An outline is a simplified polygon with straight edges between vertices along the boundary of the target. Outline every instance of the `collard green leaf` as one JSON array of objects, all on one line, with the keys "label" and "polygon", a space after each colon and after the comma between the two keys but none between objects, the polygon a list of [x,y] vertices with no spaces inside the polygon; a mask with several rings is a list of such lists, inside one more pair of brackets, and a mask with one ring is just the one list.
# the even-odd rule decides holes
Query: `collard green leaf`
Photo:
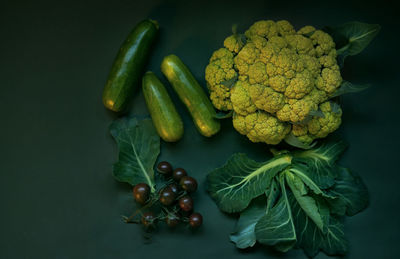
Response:
[{"label": "collard green leaf", "polygon": [[282,194],[276,205],[269,210],[265,215],[261,217],[255,227],[255,232],[257,241],[263,244],[273,246],[280,251],[285,252],[292,248],[296,242],[296,236],[295,227],[293,221],[292,213],[287,195],[285,184],[285,179],[282,173],[279,178]]},{"label": "collard green leaf", "polygon": [[292,162],[295,165],[302,165],[307,167],[306,171],[309,178],[319,186],[320,188],[325,189],[331,187],[335,183],[334,179],[336,178],[337,174],[337,170],[335,167],[335,163],[341,154],[343,153],[347,146],[343,141],[337,141],[322,144],[316,148],[295,153]]},{"label": "collard green leaf", "polygon": [[305,213],[316,225],[320,231],[324,231],[324,224],[315,201],[312,197],[307,195],[308,191],[303,183],[300,178],[290,172],[286,172],[285,174],[287,182],[295,198],[302,209]]},{"label": "collard green leaf", "polygon": [[113,174],[116,180],[134,185],[141,183],[147,183],[154,192],[154,173],[153,168],[160,151],[160,139],[150,119],[146,119],[139,122],[134,118],[129,119],[123,118],[113,122],[110,127],[110,132],[117,144],[119,151],[119,158],[118,162],[114,164],[113,170]]},{"label": "collard green leaf", "polygon": [[349,56],[357,55],[367,47],[372,40],[376,37],[380,30],[380,26],[377,24],[370,24],[359,22],[349,22],[344,24],[337,26],[327,28],[327,32],[332,36],[337,45],[341,45],[342,42],[344,42],[344,46],[337,50],[338,58],[340,65],[342,65],[346,57]]},{"label": "collard green leaf", "polygon": [[[305,166],[301,164],[295,164],[290,168],[290,172],[294,174],[301,179],[304,184],[312,191],[317,195],[320,195],[326,198],[335,199],[335,196],[330,195],[323,191],[312,178],[313,174],[312,173],[310,178],[310,173],[308,167]],[[322,181],[330,181],[329,179],[325,179],[323,180],[319,180]],[[338,168],[334,168],[333,170],[338,170]],[[326,176],[320,176],[321,178]]]},{"label": "collard green leaf", "polygon": [[289,133],[284,139],[285,142],[290,145],[294,147],[295,147],[307,150],[310,149],[316,145],[316,142],[315,142],[311,144],[306,144],[302,142],[295,136],[291,133]]},{"label": "collard green leaf", "polygon": [[280,191],[279,185],[277,184],[275,179],[272,179],[271,184],[266,191],[265,194],[267,197],[267,204],[266,213],[275,205],[278,198],[281,192]]},{"label": "collard green leaf", "polygon": [[345,254],[348,249],[348,243],[344,236],[343,225],[337,218],[330,216],[326,205],[317,201],[317,205],[322,217],[326,223],[325,233],[320,230],[317,226],[307,215],[297,201],[293,194],[288,196],[294,217],[294,224],[296,228],[297,240],[296,246],[302,248],[308,256],[313,257],[321,250],[330,255],[338,255]]},{"label": "collard green leaf", "polygon": [[354,93],[359,92],[365,90],[371,86],[369,84],[361,85],[356,85],[351,83],[347,81],[342,81],[341,85],[340,86],[331,96],[331,98],[339,96],[345,94],[350,93]]},{"label": "collard green leaf", "polygon": [[256,243],[255,226],[259,219],[264,215],[267,208],[267,200],[265,196],[261,195],[253,200],[250,204],[245,210],[241,212],[240,217],[235,227],[233,232],[230,236],[230,240],[235,243],[237,248],[243,249],[248,247],[252,247]]},{"label": "collard green leaf", "polygon": [[345,214],[348,216],[352,216],[360,212],[365,209],[368,205],[369,201],[369,196],[368,191],[365,185],[360,177],[356,175],[346,168],[340,168],[336,182],[334,186],[328,191],[330,195],[336,196],[337,198],[332,200],[328,200],[330,207],[331,213],[333,213],[341,216]]},{"label": "collard green leaf", "polygon": [[250,159],[244,154],[234,154],[223,167],[216,169],[208,174],[207,178],[208,188],[208,192],[222,211],[230,213],[235,212],[239,212],[246,208],[252,199],[264,193],[265,191],[271,183],[272,178],[290,164],[290,156],[282,156],[273,158],[266,162],[260,163]]}]

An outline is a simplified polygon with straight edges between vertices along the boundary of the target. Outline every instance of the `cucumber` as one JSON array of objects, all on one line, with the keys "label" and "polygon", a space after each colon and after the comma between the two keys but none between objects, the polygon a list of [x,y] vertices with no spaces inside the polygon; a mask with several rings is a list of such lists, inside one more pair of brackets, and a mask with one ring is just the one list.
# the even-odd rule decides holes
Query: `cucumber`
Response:
[{"label": "cucumber", "polygon": [[186,106],[189,111],[198,130],[203,136],[209,137],[217,133],[220,129],[220,122],[215,119],[216,111],[202,88],[189,70],[175,54],[164,57],[161,66],[161,70],[175,90],[181,100]]},{"label": "cucumber", "polygon": [[104,106],[112,111],[119,112],[125,110],[130,99],[135,90],[140,84],[140,80],[143,74],[145,65],[147,61],[153,44],[157,35],[158,29],[158,25],[156,21],[150,20],[147,19],[139,23],[130,33],[122,45],[115,59],[110,72],[104,89],[102,98]]},{"label": "cucumber", "polygon": [[177,111],[164,86],[157,77],[154,73],[149,71],[144,74],[142,81],[142,85],[144,97],[154,125],[159,135],[164,141],[169,142],[174,142],[179,140],[182,136],[184,131],[183,127],[183,123]]}]

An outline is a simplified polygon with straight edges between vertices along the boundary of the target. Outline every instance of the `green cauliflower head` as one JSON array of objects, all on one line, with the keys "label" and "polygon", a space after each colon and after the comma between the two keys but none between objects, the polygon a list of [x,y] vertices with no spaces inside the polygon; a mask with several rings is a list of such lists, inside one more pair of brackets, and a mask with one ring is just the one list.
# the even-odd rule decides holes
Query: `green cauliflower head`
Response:
[{"label": "green cauliflower head", "polygon": [[[336,59],[336,51],[334,42],[330,35],[311,26],[306,26],[296,31],[288,21],[280,21],[276,22],[270,20],[256,22],[242,35],[234,34],[225,39],[224,46],[213,53],[204,74],[210,91],[210,99],[216,108],[223,111],[234,111],[233,124],[236,130],[254,142],[264,142],[268,144],[279,144],[290,132],[304,143],[309,143],[318,138],[323,138],[338,128],[341,122],[341,111],[328,111],[330,95],[340,86],[342,79]],[[318,110],[320,116],[311,116]]]}]

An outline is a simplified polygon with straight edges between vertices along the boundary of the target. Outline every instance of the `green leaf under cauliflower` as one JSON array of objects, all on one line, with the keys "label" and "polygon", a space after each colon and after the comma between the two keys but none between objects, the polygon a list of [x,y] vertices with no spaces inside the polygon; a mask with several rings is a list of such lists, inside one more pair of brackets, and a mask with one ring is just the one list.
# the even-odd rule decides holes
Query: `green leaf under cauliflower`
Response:
[{"label": "green leaf under cauliflower", "polygon": [[274,176],[285,168],[290,164],[290,157],[284,155],[282,156],[273,158],[266,162],[260,163],[250,159],[244,154],[234,154],[223,167],[216,169],[208,174],[207,178],[208,184],[208,192],[222,211],[230,213],[235,212],[239,212],[246,208],[252,199],[264,193],[270,184]]},{"label": "green leaf under cauliflower", "polygon": [[280,186],[282,193],[280,198],[274,207],[267,211],[265,215],[261,217],[255,227],[255,233],[258,241],[262,244],[273,246],[279,251],[286,252],[294,246],[296,242],[296,233],[289,201],[288,196],[286,191],[284,174],[279,177]]},{"label": "green leaf under cauliflower", "polygon": [[259,220],[265,213],[267,209],[267,201],[266,196],[262,195],[253,200],[250,204],[245,210],[241,212],[240,217],[235,227],[233,232],[230,236],[230,240],[235,243],[238,248],[242,249],[254,246],[256,242],[255,227],[256,224]]},{"label": "green leaf under cauliflower", "polygon": [[337,198],[328,201],[332,213],[339,215],[343,215],[352,216],[360,212],[365,209],[368,205],[369,200],[369,196],[367,188],[360,177],[353,173],[349,169],[340,167],[338,173],[339,171],[335,184],[328,192],[331,196],[336,196]]},{"label": "green leaf under cauliflower", "polygon": [[302,248],[308,256],[313,257],[321,250],[325,252],[326,254],[331,255],[345,254],[348,249],[348,243],[344,235],[343,224],[336,218],[330,215],[326,204],[319,202],[316,198],[318,209],[325,222],[327,223],[325,233],[319,229],[317,225],[307,215],[295,198],[293,194],[288,196],[291,205],[292,213],[294,215],[294,224],[296,228],[297,238],[296,246]]},{"label": "green leaf under cauliflower", "polygon": [[113,170],[113,174],[116,180],[134,185],[141,183],[147,183],[154,192],[154,173],[153,168],[160,151],[160,139],[150,119],[146,119],[139,122],[134,118],[129,119],[123,118],[112,123],[110,127],[110,132],[117,144],[119,151],[119,158],[118,162],[114,164]]},{"label": "green leaf under cauliflower", "polygon": [[324,143],[315,148],[295,153],[292,162],[294,165],[298,164],[304,167],[303,171],[306,171],[308,176],[322,189],[329,188],[334,184],[337,174],[337,170],[335,167],[335,163],[339,157],[344,151],[348,146],[342,141],[337,141],[335,142]]},{"label": "green leaf under cauliflower", "polygon": [[314,198],[308,195],[308,191],[305,185],[300,178],[288,171],[285,174],[287,182],[296,200],[302,209],[305,213],[314,223],[318,227],[320,231],[324,231],[324,223],[322,218],[318,210],[316,202]]}]

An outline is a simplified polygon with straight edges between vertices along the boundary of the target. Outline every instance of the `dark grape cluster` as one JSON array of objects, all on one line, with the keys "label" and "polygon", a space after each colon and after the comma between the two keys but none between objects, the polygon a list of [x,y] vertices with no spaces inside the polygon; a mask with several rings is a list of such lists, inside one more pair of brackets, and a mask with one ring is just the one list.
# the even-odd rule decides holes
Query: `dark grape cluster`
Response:
[{"label": "dark grape cluster", "polygon": [[[201,214],[193,211],[194,202],[190,195],[196,191],[198,186],[197,182],[193,177],[189,176],[184,168],[179,168],[173,169],[170,163],[164,161],[157,164],[157,172],[161,175],[164,180],[164,185],[152,194],[150,186],[145,183],[140,183],[134,186],[133,191],[133,195],[136,202],[142,205],[142,208],[135,213],[130,217],[125,219],[127,223],[139,223],[147,228],[154,227],[158,222],[163,221],[170,227],[174,227],[181,223],[188,223],[189,226],[194,229],[200,227],[203,219]],[[140,221],[133,221],[134,216],[140,215]]]}]

